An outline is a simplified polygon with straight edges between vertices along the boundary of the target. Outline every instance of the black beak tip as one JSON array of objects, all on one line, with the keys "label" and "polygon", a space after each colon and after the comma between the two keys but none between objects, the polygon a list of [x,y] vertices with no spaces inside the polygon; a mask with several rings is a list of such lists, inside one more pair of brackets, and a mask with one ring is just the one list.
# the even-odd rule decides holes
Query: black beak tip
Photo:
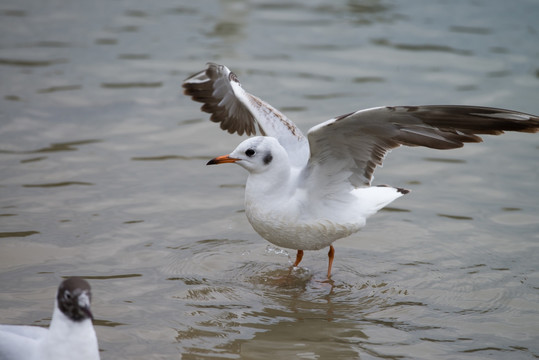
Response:
[{"label": "black beak tip", "polygon": [[94,318],[93,313],[89,310],[88,310],[87,314],[88,318],[90,318],[93,322]]}]

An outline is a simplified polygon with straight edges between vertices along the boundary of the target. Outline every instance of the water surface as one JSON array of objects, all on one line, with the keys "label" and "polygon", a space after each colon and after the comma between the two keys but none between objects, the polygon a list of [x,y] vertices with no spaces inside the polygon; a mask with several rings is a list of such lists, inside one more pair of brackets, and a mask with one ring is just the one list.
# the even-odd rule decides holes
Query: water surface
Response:
[{"label": "water surface", "polygon": [[244,170],[233,166],[205,167],[206,160],[230,152],[243,138],[224,133],[181,92],[181,81],[211,61],[224,63],[237,73],[245,88],[282,110],[304,130],[330,117],[378,105],[467,104],[499,107],[539,114],[538,26],[539,3],[529,0],[512,3],[495,0],[467,2],[421,1],[233,1],[70,1],[7,0],[0,4],[0,266],[0,319],[1,323],[49,325],[55,291],[63,276],[79,275],[88,278],[93,288],[95,323],[103,359],[209,359],[220,358],[347,359],[447,359],[538,358],[539,308],[538,245],[539,237],[539,139],[536,134],[508,134],[448,152],[405,148],[393,151],[376,174],[375,183],[409,188],[413,191],[370,219],[365,230],[337,243],[332,282],[324,282],[326,251],[307,252],[300,268],[286,276],[295,253],[270,246],[251,229],[243,210]]}]

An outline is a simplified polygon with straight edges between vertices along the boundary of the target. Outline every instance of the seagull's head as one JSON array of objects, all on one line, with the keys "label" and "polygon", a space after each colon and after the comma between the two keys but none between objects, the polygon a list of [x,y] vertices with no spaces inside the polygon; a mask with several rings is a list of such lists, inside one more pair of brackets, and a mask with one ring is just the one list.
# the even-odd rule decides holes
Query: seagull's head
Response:
[{"label": "seagull's head", "polygon": [[283,168],[283,164],[288,165],[288,156],[285,149],[279,144],[278,140],[272,137],[258,136],[246,140],[239,144],[235,150],[228,155],[220,156],[209,161],[207,165],[227,163],[235,163],[243,167],[251,173],[262,173],[274,168],[278,164]]},{"label": "seagull's head", "polygon": [[76,277],[72,277],[65,280],[60,284],[57,295],[57,302],[59,310],[70,319],[73,321],[78,322],[88,319],[94,319],[90,309],[91,297],[91,288],[87,281],[81,278]]}]

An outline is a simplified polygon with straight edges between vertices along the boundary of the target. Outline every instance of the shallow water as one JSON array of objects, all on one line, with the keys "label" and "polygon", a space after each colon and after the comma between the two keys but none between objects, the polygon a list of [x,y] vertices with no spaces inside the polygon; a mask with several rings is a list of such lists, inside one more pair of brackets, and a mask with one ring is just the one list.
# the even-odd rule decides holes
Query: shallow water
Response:
[{"label": "shallow water", "polygon": [[78,275],[88,278],[93,288],[95,323],[103,359],[326,358],[492,359],[538,358],[539,308],[538,246],[539,232],[538,160],[538,134],[509,134],[449,152],[403,148],[390,153],[374,182],[410,188],[412,192],[373,217],[359,234],[337,242],[332,282],[324,282],[326,251],[307,252],[300,268],[286,276],[295,253],[270,246],[251,229],[242,210],[244,171],[235,166],[205,167],[207,159],[230,152],[242,138],[222,132],[191,100],[181,94],[181,81],[211,61],[225,64],[238,74],[245,88],[282,110],[304,130],[328,118],[362,108],[381,105],[466,104],[502,107],[539,115],[538,3],[532,0],[455,2],[433,1],[291,1],[287,2],[235,1],[206,2],[178,1],[143,2],[8,0],[0,3],[0,318],[1,323],[48,325],[55,291],[63,276]]}]

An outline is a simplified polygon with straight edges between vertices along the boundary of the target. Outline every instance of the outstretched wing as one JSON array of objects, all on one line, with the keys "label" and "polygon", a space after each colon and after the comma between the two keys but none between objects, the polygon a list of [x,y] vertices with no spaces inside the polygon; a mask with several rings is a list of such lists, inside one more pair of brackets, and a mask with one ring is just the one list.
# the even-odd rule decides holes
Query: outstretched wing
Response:
[{"label": "outstretched wing", "polygon": [[437,149],[450,149],[462,147],[466,142],[481,142],[480,134],[499,135],[506,131],[537,132],[539,128],[539,117],[510,110],[473,106],[434,105],[430,106],[404,106],[372,108],[345,115],[329,120],[310,129],[308,133],[311,155],[306,171],[310,181],[321,187],[345,183],[354,187],[370,186],[376,166],[381,165],[386,154],[392,149],[401,145],[412,146],[422,146]]},{"label": "outstretched wing", "polygon": [[212,63],[208,63],[206,69],[187,78],[183,84],[185,94],[191,96],[193,100],[205,104],[201,107],[202,111],[212,114],[210,119],[215,122],[220,123],[220,127],[230,133],[253,135],[257,133],[256,126],[260,135],[275,137],[288,152],[291,162],[295,165],[305,165],[309,155],[308,143],[305,137],[292,121],[270,105],[258,98],[246,92],[242,87],[236,75],[225,66]]}]

